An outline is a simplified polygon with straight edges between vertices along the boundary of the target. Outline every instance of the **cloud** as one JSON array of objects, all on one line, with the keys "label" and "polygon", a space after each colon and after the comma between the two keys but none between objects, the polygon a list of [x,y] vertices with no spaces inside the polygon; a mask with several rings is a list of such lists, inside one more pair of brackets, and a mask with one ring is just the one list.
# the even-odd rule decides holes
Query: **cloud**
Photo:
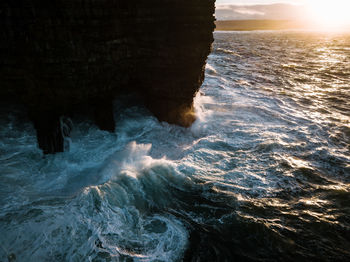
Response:
[{"label": "cloud", "polygon": [[234,11],[236,12],[243,15],[252,15],[263,16],[266,14],[263,12],[259,11],[251,9],[252,8],[240,7],[242,8],[238,8]]},{"label": "cloud", "polygon": [[216,16],[217,20],[237,20],[262,19],[285,20],[298,20],[304,17],[305,13],[302,6],[298,6],[289,4],[272,4],[268,5],[218,5],[216,9]]}]

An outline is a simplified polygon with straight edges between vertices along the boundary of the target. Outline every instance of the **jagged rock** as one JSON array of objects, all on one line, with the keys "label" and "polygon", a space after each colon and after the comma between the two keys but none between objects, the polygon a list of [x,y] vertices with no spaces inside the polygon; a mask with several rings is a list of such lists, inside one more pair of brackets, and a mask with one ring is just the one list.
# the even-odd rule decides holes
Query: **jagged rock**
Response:
[{"label": "jagged rock", "polygon": [[145,104],[160,120],[185,126],[189,126],[195,119],[193,112],[193,98],[203,81],[205,61],[209,53],[213,39],[215,0],[89,0],[1,0],[0,5],[0,96],[5,97],[16,97],[26,104],[37,130],[39,146],[47,153],[63,151],[62,138],[57,132],[61,129],[58,119],[63,115],[69,115],[83,108],[89,108],[93,111],[96,124],[102,129],[110,131],[114,129],[114,121],[112,109],[112,99],[120,93],[137,92],[143,96]]}]

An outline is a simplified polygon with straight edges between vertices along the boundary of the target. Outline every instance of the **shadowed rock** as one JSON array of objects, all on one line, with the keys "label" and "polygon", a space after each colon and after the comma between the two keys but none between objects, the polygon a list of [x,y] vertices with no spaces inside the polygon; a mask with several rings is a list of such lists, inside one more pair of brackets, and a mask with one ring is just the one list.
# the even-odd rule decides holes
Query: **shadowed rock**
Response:
[{"label": "shadowed rock", "polygon": [[84,108],[91,111],[97,125],[104,130],[112,131],[115,125],[112,108],[112,99],[122,92],[138,92],[143,96],[145,105],[162,121],[187,126],[191,125],[195,118],[193,112],[193,97],[203,82],[205,61],[209,53],[213,39],[214,21],[214,0],[130,0],[126,1],[116,0],[53,0],[49,1],[37,0],[2,0],[0,4],[0,25],[2,29],[0,36],[0,96],[5,97],[17,97],[27,105],[38,135],[38,143],[45,153],[59,152],[63,150],[63,142],[58,119],[63,115],[70,115]]}]

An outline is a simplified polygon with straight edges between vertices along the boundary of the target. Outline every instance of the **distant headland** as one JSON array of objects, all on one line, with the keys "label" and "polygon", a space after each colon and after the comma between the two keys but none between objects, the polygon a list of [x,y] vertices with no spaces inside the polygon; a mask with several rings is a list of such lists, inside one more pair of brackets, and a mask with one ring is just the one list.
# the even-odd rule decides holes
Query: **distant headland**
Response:
[{"label": "distant headland", "polygon": [[223,20],[219,21],[216,21],[216,31],[244,31],[265,30],[281,30],[302,29],[306,29],[304,23],[300,21],[288,20]]}]

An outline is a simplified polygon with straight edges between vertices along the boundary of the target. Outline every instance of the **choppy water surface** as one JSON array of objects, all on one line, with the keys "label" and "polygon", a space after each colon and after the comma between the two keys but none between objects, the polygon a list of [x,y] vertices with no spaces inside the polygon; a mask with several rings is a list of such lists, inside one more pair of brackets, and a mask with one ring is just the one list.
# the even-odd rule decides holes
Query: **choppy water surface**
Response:
[{"label": "choppy water surface", "polygon": [[160,123],[143,108],[136,106],[124,106],[116,100],[117,129],[114,135],[100,131],[92,124],[75,119],[70,152],[44,157],[36,147],[35,132],[19,108],[2,107],[0,128],[0,261],[83,261],[345,261],[350,260],[350,35],[336,35],[300,32],[274,32],[223,33],[216,32],[213,52],[208,60],[206,81],[195,101],[199,119],[190,129]]}]

